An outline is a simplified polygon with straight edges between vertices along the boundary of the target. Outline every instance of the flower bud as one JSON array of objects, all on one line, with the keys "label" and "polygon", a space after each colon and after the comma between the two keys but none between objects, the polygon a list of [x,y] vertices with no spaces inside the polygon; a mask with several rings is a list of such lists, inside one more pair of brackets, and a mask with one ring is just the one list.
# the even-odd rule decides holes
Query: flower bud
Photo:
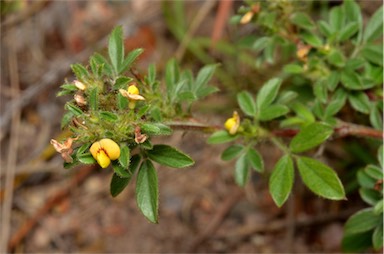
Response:
[{"label": "flower bud", "polygon": [[86,85],[85,85],[81,82],[77,80],[74,80],[74,83],[76,87],[80,90],[84,91],[86,89]]},{"label": "flower bud", "polygon": [[240,125],[240,118],[237,112],[235,110],[231,118],[227,119],[224,125],[225,129],[232,135],[236,134]]}]

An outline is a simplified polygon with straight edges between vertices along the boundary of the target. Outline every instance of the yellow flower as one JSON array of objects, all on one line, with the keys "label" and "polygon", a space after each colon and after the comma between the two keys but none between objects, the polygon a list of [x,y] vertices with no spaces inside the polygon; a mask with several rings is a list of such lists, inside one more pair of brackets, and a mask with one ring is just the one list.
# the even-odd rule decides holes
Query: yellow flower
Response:
[{"label": "yellow flower", "polygon": [[129,107],[130,109],[134,109],[135,107],[136,101],[141,100],[145,100],[145,98],[139,94],[139,91],[136,85],[134,84],[133,84],[129,86],[127,90],[121,89],[119,89],[119,92],[125,97],[129,99]]},{"label": "yellow flower", "polygon": [[120,149],[117,143],[110,139],[106,138],[93,143],[90,149],[91,154],[101,167],[104,168],[108,167],[111,161],[111,160],[115,160],[119,158],[120,156]]},{"label": "yellow flower", "polygon": [[240,118],[237,112],[235,111],[234,110],[233,115],[231,118],[227,119],[224,125],[225,129],[232,135],[233,135],[237,132],[240,125]]}]

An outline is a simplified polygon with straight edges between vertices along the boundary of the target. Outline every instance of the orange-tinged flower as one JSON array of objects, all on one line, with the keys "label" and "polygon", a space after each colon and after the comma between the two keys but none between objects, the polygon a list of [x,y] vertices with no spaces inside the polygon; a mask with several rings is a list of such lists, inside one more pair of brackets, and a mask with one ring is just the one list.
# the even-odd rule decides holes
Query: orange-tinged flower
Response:
[{"label": "orange-tinged flower", "polygon": [[306,62],[307,60],[307,56],[309,53],[312,47],[309,45],[307,45],[299,44],[297,48],[296,55],[299,60]]},{"label": "orange-tinged flower", "polygon": [[56,140],[55,139],[51,139],[50,143],[51,143],[56,151],[60,153],[65,162],[70,163],[74,162],[73,161],[73,157],[72,159],[71,155],[73,151],[72,146],[73,141],[77,139],[69,138],[63,143],[60,143]]},{"label": "orange-tinged flower", "polygon": [[135,142],[138,144],[144,143],[147,139],[149,137],[146,135],[141,133],[141,130],[139,126],[136,126],[135,131]]},{"label": "orange-tinged flower", "polygon": [[119,158],[120,156],[120,148],[117,143],[110,139],[106,138],[98,141],[92,144],[90,151],[92,155],[94,158],[102,168],[107,168],[110,164],[111,160],[115,160]]},{"label": "orange-tinged flower", "polygon": [[224,125],[225,129],[232,135],[236,134],[240,125],[240,118],[237,112],[235,111],[234,110],[233,115],[231,118],[227,119]]},{"label": "orange-tinged flower", "polygon": [[125,97],[129,99],[129,107],[130,109],[134,109],[135,107],[136,101],[141,100],[145,100],[145,98],[139,94],[139,90],[136,85],[132,84],[134,85],[130,85],[127,90],[121,89],[119,89],[119,92]]}]

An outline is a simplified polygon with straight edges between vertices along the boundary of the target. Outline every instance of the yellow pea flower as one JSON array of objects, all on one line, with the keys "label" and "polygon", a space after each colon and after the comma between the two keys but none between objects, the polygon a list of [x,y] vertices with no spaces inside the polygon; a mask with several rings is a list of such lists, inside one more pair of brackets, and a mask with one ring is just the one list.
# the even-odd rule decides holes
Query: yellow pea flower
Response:
[{"label": "yellow pea flower", "polygon": [[232,135],[233,135],[237,132],[240,125],[240,118],[237,112],[235,110],[232,117],[226,120],[226,122],[224,124],[225,129]]},{"label": "yellow pea flower", "polygon": [[94,158],[102,168],[107,168],[112,160],[117,160],[120,156],[120,149],[117,143],[110,139],[106,138],[98,141],[92,144],[90,151],[92,155]]},{"label": "yellow pea flower", "polygon": [[136,104],[136,101],[141,100],[145,100],[145,98],[139,94],[139,90],[135,84],[133,84],[129,86],[127,90],[121,89],[119,89],[119,92],[125,97],[129,99],[129,107],[130,109],[134,109]]}]

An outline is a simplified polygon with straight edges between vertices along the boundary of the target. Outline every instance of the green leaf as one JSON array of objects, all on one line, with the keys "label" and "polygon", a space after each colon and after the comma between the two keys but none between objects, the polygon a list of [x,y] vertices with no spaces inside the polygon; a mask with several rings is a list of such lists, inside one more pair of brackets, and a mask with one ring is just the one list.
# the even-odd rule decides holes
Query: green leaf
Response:
[{"label": "green leaf", "polygon": [[88,153],[84,153],[82,154],[77,154],[77,158],[81,163],[86,164],[94,164],[98,162],[93,158],[92,154]]},{"label": "green leaf", "polygon": [[142,144],[141,142],[140,147],[146,150],[151,150],[153,149],[153,145],[148,138],[147,140],[145,140]]},{"label": "green leaf", "polygon": [[246,154],[242,154],[238,159],[236,162],[235,167],[234,178],[235,176],[235,181],[240,187],[244,187],[247,182],[249,174],[249,169],[248,160]]},{"label": "green leaf", "polygon": [[264,163],[262,158],[258,151],[252,148],[251,148],[247,150],[246,155],[248,162],[249,166],[258,172],[263,172],[264,170]]},{"label": "green leaf", "polygon": [[194,91],[198,92],[199,90],[207,85],[209,81],[212,77],[216,69],[217,65],[218,64],[212,64],[210,65],[204,66],[199,72],[194,83],[194,88],[193,86]]},{"label": "green leaf", "polygon": [[83,113],[83,112],[80,108],[76,106],[72,103],[67,102],[65,105],[65,109],[71,112],[73,115],[78,116],[82,115]]},{"label": "green leaf", "polygon": [[374,206],[373,210],[374,214],[379,215],[383,213],[383,206],[384,200],[382,199]]},{"label": "green leaf", "polygon": [[160,128],[154,124],[150,123],[144,123],[140,125],[141,131],[146,134],[152,135],[156,135],[160,132]]},{"label": "green leaf", "polygon": [[382,198],[381,194],[377,191],[372,189],[362,188],[360,188],[359,191],[359,193],[363,201],[364,201],[368,204],[372,206],[373,206]]},{"label": "green leaf", "polygon": [[339,82],[340,78],[339,73],[335,71],[334,71],[332,72],[331,72],[327,79],[326,84],[327,82],[327,86],[330,91],[334,91],[336,88]]},{"label": "green leaf", "polygon": [[365,89],[363,88],[361,80],[359,76],[356,72],[347,69],[347,70],[342,71],[341,76],[341,81],[346,88],[353,90],[360,90]]},{"label": "green leaf", "polygon": [[78,156],[85,153],[90,148],[91,144],[90,143],[86,143],[81,146],[77,148],[76,155]]},{"label": "green leaf", "polygon": [[382,169],[378,166],[369,164],[369,165],[366,166],[364,170],[366,174],[370,176],[371,177],[376,180],[380,180],[384,177]]},{"label": "green leaf", "polygon": [[138,48],[136,49],[131,51],[124,60],[121,65],[118,72],[121,73],[122,73],[129,69],[134,61],[142,54],[144,50],[142,48]]},{"label": "green leaf", "polygon": [[259,115],[259,120],[262,121],[269,121],[276,118],[280,117],[287,114],[289,112],[289,108],[287,106],[279,104],[273,104],[275,105],[270,105],[270,106],[262,110]]},{"label": "green leaf", "polygon": [[331,64],[337,67],[343,67],[345,65],[346,61],[346,59],[341,50],[333,49],[327,56],[327,61]]},{"label": "green leaf", "polygon": [[117,96],[117,104],[119,109],[123,110],[127,108],[129,103],[129,100],[120,93],[118,93]]},{"label": "green leaf", "polygon": [[377,157],[381,167],[383,168],[384,164],[384,162],[383,164],[384,158],[383,159],[384,155],[384,150],[383,145],[381,145],[378,150]]},{"label": "green leaf", "polygon": [[125,144],[121,145],[120,146],[120,158],[119,156],[118,160],[120,164],[123,168],[128,168],[130,164],[130,152],[129,147]]},{"label": "green leaf", "polygon": [[356,234],[345,234],[342,240],[342,248],[344,252],[349,252],[347,253],[356,252],[362,252],[368,248],[371,247],[372,243],[372,233],[373,232],[369,231],[367,232]]},{"label": "green leaf", "polygon": [[374,231],[372,236],[372,240],[373,246],[375,250],[379,250],[379,249],[383,248],[383,223],[382,223],[378,225],[377,226]]},{"label": "green leaf", "polygon": [[273,102],[277,95],[282,81],[280,78],[273,78],[268,81],[262,86],[257,95],[256,101],[257,109],[259,112],[266,108],[267,107]]},{"label": "green leaf", "polygon": [[243,91],[237,94],[237,100],[240,107],[245,114],[249,116],[254,116],[256,113],[256,105],[254,100],[252,96],[249,92],[245,91]]},{"label": "green leaf", "polygon": [[238,136],[237,135],[233,135],[229,134],[226,130],[221,130],[213,133],[207,140],[208,144],[217,144],[229,142],[234,140],[238,138]]},{"label": "green leaf", "polygon": [[374,188],[376,181],[376,180],[369,176],[366,171],[361,170],[357,172],[357,180],[360,186],[365,188],[372,189]]},{"label": "green leaf", "polygon": [[123,76],[118,78],[117,78],[114,85],[113,84],[113,88],[117,90],[120,89],[124,89],[126,90],[128,88],[128,84],[133,81],[133,79],[128,77]]},{"label": "green leaf", "polygon": [[315,120],[315,118],[310,110],[305,106],[302,103],[296,102],[291,105],[291,109],[301,118],[305,120],[305,122],[310,123],[314,122]]},{"label": "green leaf", "polygon": [[339,6],[337,7],[333,7],[330,11],[329,16],[329,21],[331,29],[336,32],[340,31],[344,25],[344,21],[345,17],[344,14],[344,10]]},{"label": "green leaf", "polygon": [[269,182],[269,189],[272,197],[277,206],[280,207],[284,204],[288,197],[291,192],[293,184],[294,178],[294,167],[293,162],[291,157],[287,154],[280,158],[276,164],[270,177]]},{"label": "green leaf", "polygon": [[296,92],[292,91],[285,91],[281,92],[277,101],[280,104],[287,104],[292,101],[298,97],[298,94]]},{"label": "green leaf", "polygon": [[252,46],[252,49],[256,51],[260,51],[267,47],[271,41],[271,38],[269,37],[261,37],[257,39]]},{"label": "green leaf", "polygon": [[361,41],[362,33],[363,22],[361,13],[360,6],[353,0],[345,0],[343,4],[345,15],[348,21],[357,22],[358,26],[358,37],[357,41],[359,42]]},{"label": "green leaf", "polygon": [[331,27],[328,23],[322,20],[321,20],[317,22],[319,30],[325,37],[330,37],[333,32],[334,32]]},{"label": "green leaf", "polygon": [[120,177],[125,178],[130,178],[132,173],[128,172],[128,168],[124,167],[117,161],[112,161],[112,167],[115,173],[116,174]]},{"label": "green leaf", "polygon": [[319,80],[315,82],[313,89],[314,94],[315,96],[318,100],[319,101],[324,104],[328,101],[327,87],[325,82],[327,81],[324,79],[319,79]]},{"label": "green leaf", "polygon": [[175,95],[174,94],[175,87],[178,81],[179,81],[179,77],[180,73],[178,65],[175,59],[172,59],[168,61],[166,65],[165,76],[165,81],[167,90],[168,98],[170,98]]},{"label": "green leaf", "polygon": [[350,235],[348,234],[353,234],[362,233],[373,229],[377,226],[380,221],[381,217],[374,214],[372,208],[367,208],[359,211],[350,217],[347,221],[344,226],[345,234]]},{"label": "green leaf", "polygon": [[150,159],[162,165],[163,165],[175,168],[181,168],[190,166],[194,164],[194,162],[189,156],[174,148],[170,146],[166,145],[154,145],[152,150],[148,150],[148,155]]},{"label": "green leaf", "polygon": [[288,64],[284,66],[283,70],[285,73],[292,74],[299,74],[303,72],[303,67],[301,65],[297,64]]},{"label": "green leaf", "polygon": [[209,95],[218,91],[220,90],[216,87],[212,86],[203,86],[205,87],[202,87],[197,91],[196,96],[192,95],[194,94],[189,92],[184,92],[179,95],[180,98],[184,98],[183,97],[189,100],[196,100],[196,98],[200,98],[200,99],[205,97]]},{"label": "green leaf", "polygon": [[291,152],[298,153],[306,151],[321,144],[325,141],[332,135],[333,131],[332,127],[326,124],[318,122],[316,122],[306,126],[302,128],[298,134],[291,140],[290,146]]},{"label": "green leaf", "polygon": [[88,71],[83,65],[79,64],[74,64],[70,65],[71,68],[78,80],[83,81],[89,77],[89,73]]},{"label": "green leaf", "polygon": [[154,223],[158,223],[158,208],[159,202],[158,179],[157,174],[155,168],[150,160],[145,160],[141,165],[137,176],[136,187],[136,198],[137,204],[139,208],[143,214],[150,222]]},{"label": "green leaf", "polygon": [[374,14],[371,18],[367,24],[365,28],[363,39],[364,42],[369,42],[374,40],[382,35],[383,29],[383,6],[381,6]]},{"label": "green leaf", "polygon": [[377,107],[373,107],[373,108],[370,113],[369,119],[371,124],[375,129],[382,130],[383,126],[383,119],[382,114]]},{"label": "green leaf", "polygon": [[338,35],[338,41],[342,42],[349,39],[359,31],[359,23],[357,22],[351,22],[349,23],[341,29]]},{"label": "green leaf", "polygon": [[90,109],[94,111],[98,110],[98,101],[99,103],[98,94],[98,89],[96,88],[92,88],[91,90],[90,88],[89,95],[89,103]]},{"label": "green leaf", "polygon": [[99,64],[97,65],[103,66],[103,71],[108,75],[112,75],[112,68],[110,64],[108,62],[103,56],[98,53],[93,53],[95,54],[91,57]]},{"label": "green leaf", "polygon": [[355,92],[349,94],[348,97],[349,102],[354,109],[360,112],[366,114],[370,114],[371,104],[367,95],[363,92]]},{"label": "green leaf", "polygon": [[145,123],[141,125],[141,129],[143,133],[151,135],[168,135],[172,134],[172,129],[168,126],[164,124],[160,123]]},{"label": "green leaf", "polygon": [[[334,96],[328,104],[328,105],[325,110],[325,118],[328,118],[337,114],[342,108],[345,104],[346,102],[347,94],[346,93],[342,91],[342,92],[336,92],[334,95]],[[341,95],[337,96],[336,95],[338,94],[337,93]]]},{"label": "green leaf", "polygon": [[343,186],[340,180],[337,175],[332,169],[320,162],[314,159],[305,157],[297,157],[297,165],[302,179],[306,186],[313,192],[322,197],[333,200],[338,200],[345,199],[345,194]]},{"label": "green leaf", "polygon": [[123,34],[122,26],[117,26],[111,33],[110,38],[109,36],[108,50],[109,56],[116,75],[120,73],[119,71],[121,67],[123,61],[124,55]]},{"label": "green leaf", "polygon": [[244,148],[244,146],[239,144],[234,144],[225,149],[221,155],[221,159],[225,161],[227,161],[231,160],[236,157],[241,153]]},{"label": "green leaf", "polygon": [[70,91],[71,92],[79,91],[78,90],[78,88],[73,84],[64,84],[60,86],[61,89]]},{"label": "green leaf", "polygon": [[153,63],[151,63],[148,67],[148,72],[147,79],[150,86],[153,86],[156,81],[156,65]]},{"label": "green leaf", "polygon": [[308,44],[316,48],[322,47],[323,46],[323,42],[322,39],[313,33],[305,32],[304,32],[300,34],[300,37]]},{"label": "green leaf", "polygon": [[62,129],[68,125],[72,120],[74,116],[75,115],[71,112],[68,112],[64,114],[61,120],[60,128]]},{"label": "green leaf", "polygon": [[301,28],[308,30],[310,30],[314,29],[314,25],[311,19],[307,14],[300,12],[295,12],[290,18],[291,22]]},{"label": "green leaf", "polygon": [[161,123],[154,123],[152,124],[156,126],[161,130],[156,134],[159,135],[171,135],[173,131],[169,126]]},{"label": "green leaf", "polygon": [[123,191],[130,181],[131,178],[123,178],[118,175],[115,173],[114,173],[111,180],[110,187],[110,192],[113,198],[114,197],[115,197]]},{"label": "green leaf", "polygon": [[114,122],[118,120],[118,116],[115,114],[111,112],[107,111],[100,111],[99,114],[100,119],[104,121],[107,121]]},{"label": "green leaf", "polygon": [[383,66],[383,49],[382,45],[380,45],[366,44],[361,51],[361,55],[367,60],[374,64],[381,66]]}]

